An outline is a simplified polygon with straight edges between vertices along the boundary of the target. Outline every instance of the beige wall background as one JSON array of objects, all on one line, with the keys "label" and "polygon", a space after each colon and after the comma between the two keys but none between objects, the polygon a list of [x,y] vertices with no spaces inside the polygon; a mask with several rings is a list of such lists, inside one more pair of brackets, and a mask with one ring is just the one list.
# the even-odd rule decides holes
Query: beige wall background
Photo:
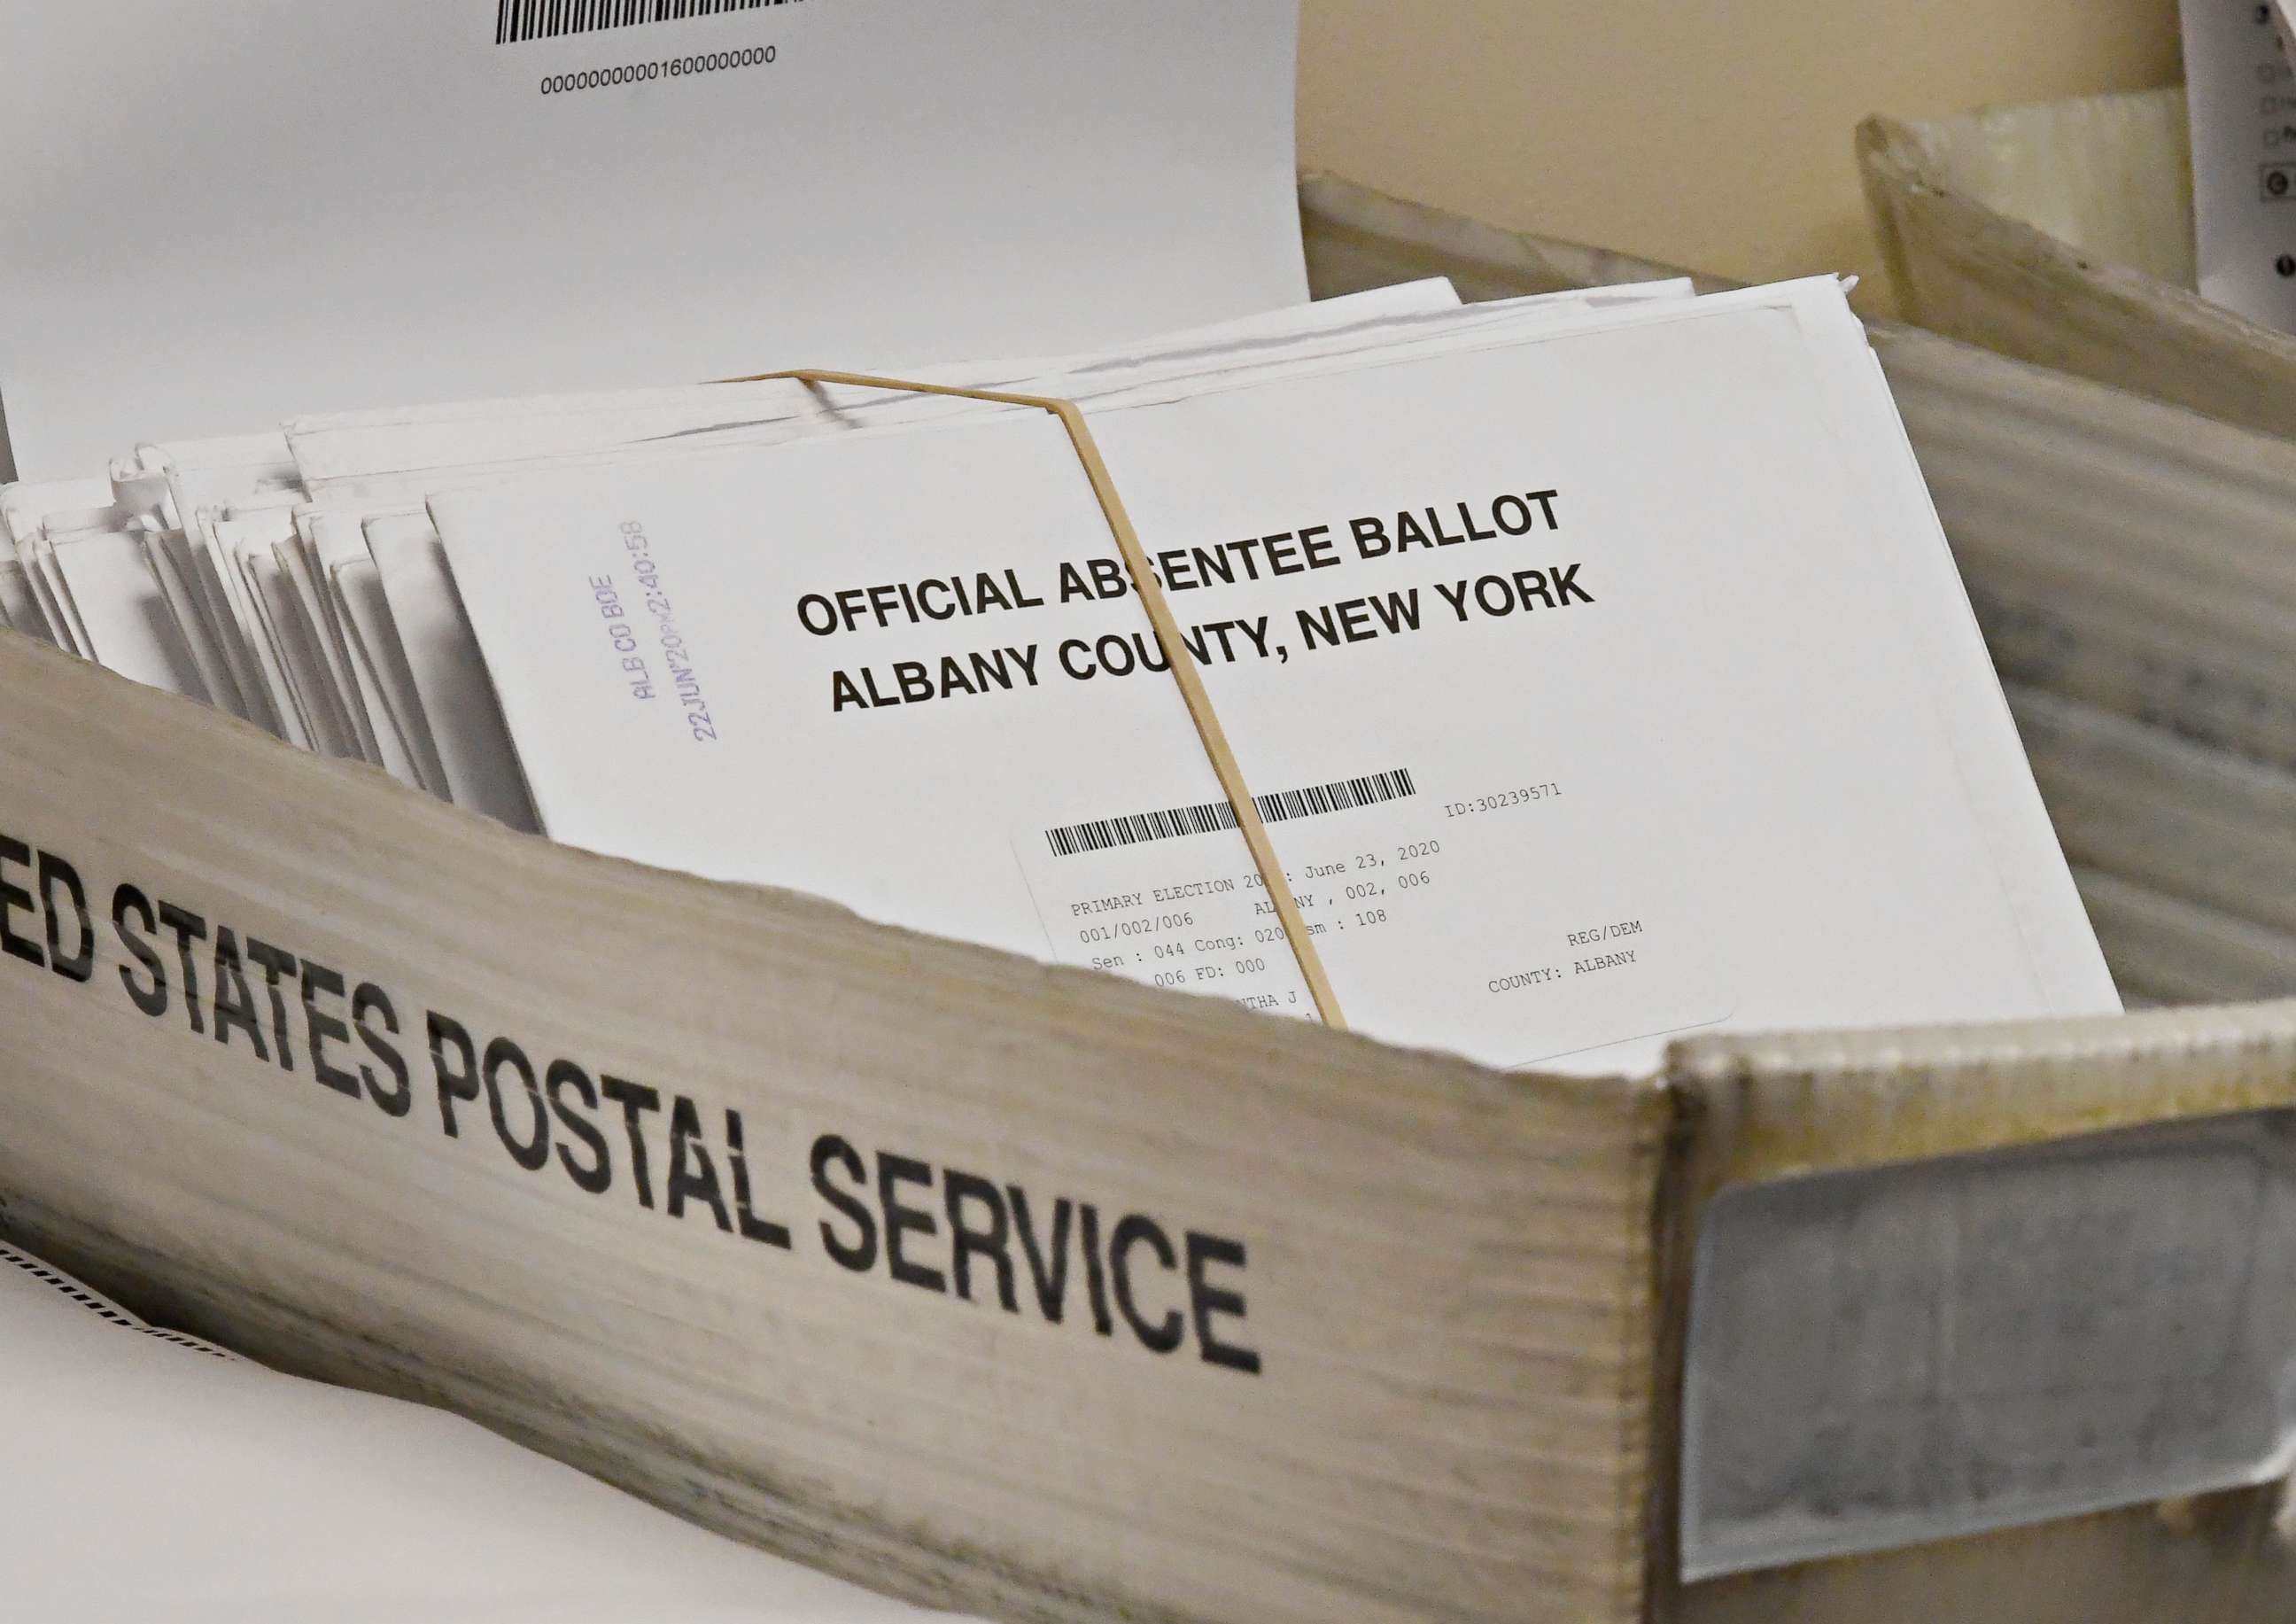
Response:
[{"label": "beige wall background", "polygon": [[1997,103],[2164,85],[2181,77],[2175,0],[1304,0],[1300,124],[1302,163],[1497,223],[1752,280],[1841,269],[1866,275],[1869,303],[1883,280],[1857,184],[1851,144],[1855,125],[1870,111],[1929,118]]}]

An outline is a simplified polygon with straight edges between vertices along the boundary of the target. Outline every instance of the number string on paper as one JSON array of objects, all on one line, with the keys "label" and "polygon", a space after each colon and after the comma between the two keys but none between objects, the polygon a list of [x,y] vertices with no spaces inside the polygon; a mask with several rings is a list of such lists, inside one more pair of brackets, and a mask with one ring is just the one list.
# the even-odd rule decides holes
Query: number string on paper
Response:
[{"label": "number string on paper", "polygon": [[725,381],[751,382],[789,380],[814,388],[838,387],[959,398],[1045,411],[1061,421],[1089,482],[1228,802],[1323,1022],[1336,1029],[1346,1029],[1345,1020],[1289,883],[1201,678],[1079,406],[1075,402],[1047,397],[913,382],[870,375],[799,368]]}]

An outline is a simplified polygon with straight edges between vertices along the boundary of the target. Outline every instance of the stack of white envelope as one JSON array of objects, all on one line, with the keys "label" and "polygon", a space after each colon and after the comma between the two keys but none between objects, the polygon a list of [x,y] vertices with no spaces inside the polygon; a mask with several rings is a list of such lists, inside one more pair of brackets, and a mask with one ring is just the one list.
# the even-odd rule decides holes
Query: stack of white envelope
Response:
[{"label": "stack of white envelope", "polygon": [[[2118,1006],[1884,383],[1838,282],[1824,278],[1699,299],[1677,284],[1462,308],[1445,284],[1415,284],[1078,358],[932,368],[915,378],[1077,400],[1160,578],[1352,1025],[1503,1064],[1639,1070],[1680,1032],[2066,1014]],[[108,666],[519,827],[655,864],[819,892],[876,918],[1305,1016],[1306,988],[1065,430],[1042,411],[966,398],[772,380],[299,418],[274,437],[139,447],[99,481],[8,488],[0,597],[12,622]]]},{"label": "stack of white envelope", "polygon": [[[401,781],[525,830],[537,826],[424,501],[433,492],[536,472],[841,432],[848,422],[815,391],[788,381],[530,398],[294,419],[276,433],[135,447],[99,478],[0,486],[0,518],[10,555],[0,559],[0,611],[11,624],[142,683],[214,704],[305,749],[379,766]],[[1458,308],[1448,284],[1433,281],[1176,336],[1129,356],[1077,360],[1077,366],[1159,370],[1192,365],[1197,355],[1244,356],[1290,334],[1350,333],[1382,317]],[[944,380],[1008,386],[1071,364],[1059,360],[930,370]],[[1573,296],[1567,306],[1653,295]]]}]

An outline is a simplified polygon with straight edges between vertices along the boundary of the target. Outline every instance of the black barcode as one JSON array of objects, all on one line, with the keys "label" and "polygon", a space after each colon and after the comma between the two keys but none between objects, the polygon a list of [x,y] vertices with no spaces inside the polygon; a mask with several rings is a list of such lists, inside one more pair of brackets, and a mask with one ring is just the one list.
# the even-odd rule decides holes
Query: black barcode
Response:
[{"label": "black barcode", "polygon": [[[1063,857],[1238,828],[1234,807],[1224,800],[1187,807],[1140,813],[1047,830],[1046,835],[1054,854]],[[1415,796],[1417,789],[1408,770],[1398,770],[1254,798],[1262,822],[1273,824],[1339,812]]]},{"label": "black barcode", "polygon": [[796,2],[792,0],[498,0],[497,45],[504,45],[594,32],[609,29],[757,10]]}]

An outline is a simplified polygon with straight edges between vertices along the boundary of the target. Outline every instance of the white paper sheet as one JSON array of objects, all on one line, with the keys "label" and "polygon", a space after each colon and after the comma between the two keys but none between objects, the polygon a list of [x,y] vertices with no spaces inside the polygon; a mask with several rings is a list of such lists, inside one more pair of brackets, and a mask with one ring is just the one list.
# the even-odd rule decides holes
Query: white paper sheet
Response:
[{"label": "white paper sheet", "polygon": [[89,640],[88,655],[123,675],[160,690],[206,701],[209,694],[190,649],[166,603],[140,533],[85,532],[57,539],[53,554]]},{"label": "white paper sheet", "polygon": [[288,414],[462,396],[717,377],[794,365],[857,365],[1074,350],[1303,299],[1292,122],[1296,0],[1168,0],[1153,6],[1049,7],[1034,0],[821,0],[498,44],[499,0],[109,0],[0,7],[0,147],[12,164],[0,217],[0,388],[19,468],[29,476],[94,469],[136,439],[258,430]]},{"label": "white paper sheet", "polygon": [[50,642],[45,622],[21,563],[12,558],[0,558],[0,619],[13,630]]},{"label": "white paper sheet", "polygon": [[890,1624],[950,1617],[920,1611],[721,1538],[447,1414],[301,1381],[169,1341],[15,1250],[0,1246],[0,1441],[8,1466],[0,1475],[0,1612],[42,1624]]},{"label": "white paper sheet", "polygon": [[425,513],[371,519],[364,529],[407,661],[451,802],[523,832],[534,832],[538,827],[475,641],[470,631],[437,534]]}]

